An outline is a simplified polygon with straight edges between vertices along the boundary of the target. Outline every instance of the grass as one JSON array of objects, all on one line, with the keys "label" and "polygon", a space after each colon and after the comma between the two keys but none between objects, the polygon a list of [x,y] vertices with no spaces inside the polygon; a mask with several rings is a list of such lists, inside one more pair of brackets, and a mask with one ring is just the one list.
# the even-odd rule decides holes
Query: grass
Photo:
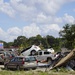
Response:
[{"label": "grass", "polygon": [[24,71],[17,71],[5,70],[0,70],[0,75],[75,75],[75,71],[69,71],[62,68],[63,69],[61,69],[58,71],[54,70],[56,69],[46,72],[34,70]]}]

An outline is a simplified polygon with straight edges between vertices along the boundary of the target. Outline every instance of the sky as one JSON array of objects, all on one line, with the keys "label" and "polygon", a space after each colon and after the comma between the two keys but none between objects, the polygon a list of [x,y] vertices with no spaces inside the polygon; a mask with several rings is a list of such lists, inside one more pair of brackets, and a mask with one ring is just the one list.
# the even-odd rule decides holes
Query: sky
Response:
[{"label": "sky", "polygon": [[47,35],[50,35],[55,37],[59,37],[59,31],[63,29],[63,26],[68,23],[69,24],[75,24],[75,0],[0,0],[0,40],[6,41],[7,42],[11,42],[19,36],[26,36],[27,38],[38,35],[39,34],[43,37]]}]

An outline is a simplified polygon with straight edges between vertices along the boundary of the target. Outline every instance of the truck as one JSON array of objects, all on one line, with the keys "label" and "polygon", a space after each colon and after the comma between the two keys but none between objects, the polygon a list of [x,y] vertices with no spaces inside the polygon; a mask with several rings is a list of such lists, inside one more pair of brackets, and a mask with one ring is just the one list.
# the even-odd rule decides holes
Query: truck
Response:
[{"label": "truck", "polygon": [[44,50],[41,50],[41,48],[39,46],[33,45],[32,46],[25,49],[21,51],[20,57],[21,56],[35,56],[38,61],[41,62],[46,62],[44,61],[49,62],[55,60],[57,56],[55,54],[53,49],[46,50],[48,49]]},{"label": "truck", "polygon": [[41,50],[37,52],[35,56],[39,63],[40,62],[45,62],[49,63],[56,59],[57,57],[57,55],[53,53],[46,51]]}]

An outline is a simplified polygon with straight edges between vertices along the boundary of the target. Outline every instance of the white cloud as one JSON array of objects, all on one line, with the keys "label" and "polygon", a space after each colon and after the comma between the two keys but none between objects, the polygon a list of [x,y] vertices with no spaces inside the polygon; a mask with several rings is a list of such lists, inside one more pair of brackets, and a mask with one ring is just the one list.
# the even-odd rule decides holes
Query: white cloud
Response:
[{"label": "white cloud", "polygon": [[[23,29],[21,29],[17,27],[9,28],[6,32],[0,28],[0,39],[8,42],[13,41],[15,41],[13,40],[17,38],[17,37],[22,35],[28,37],[28,38],[34,36],[38,35],[39,34],[42,36],[49,35],[47,34],[52,35],[54,36],[59,34],[57,33],[60,31],[60,27],[56,24],[44,25],[42,25],[38,26],[37,24],[33,23],[29,25],[23,27]],[[56,34],[55,35],[55,33],[56,33]]]},{"label": "white cloud", "polygon": [[54,22],[57,23],[62,23],[63,21],[61,17],[54,17]]},{"label": "white cloud", "polygon": [[[58,36],[58,32],[59,32],[61,28],[60,29],[59,24],[64,23],[62,22],[67,23],[65,22],[70,23],[75,23],[75,18],[73,16],[66,14],[65,13],[64,17],[56,17],[56,14],[63,4],[64,5],[66,3],[70,2],[75,1],[75,0],[9,0],[8,2],[4,2],[4,0],[0,0],[0,12],[4,12],[3,13],[8,15],[8,16],[17,18],[17,15],[19,19],[24,19],[22,20],[26,22],[26,25],[28,21],[29,25],[23,27],[23,29],[21,29],[17,27],[9,28],[6,32],[2,29],[0,27],[0,38],[4,40],[5,39],[7,41],[11,41],[17,37],[17,36],[22,35],[26,36],[27,37],[36,36],[38,34],[45,35],[50,34],[55,36],[57,33]],[[55,32],[55,35],[54,34]]]},{"label": "white cloud", "polygon": [[0,40],[7,41],[8,39],[7,31],[6,33],[1,27],[0,29]]},{"label": "white cloud", "polygon": [[48,34],[49,32],[56,31],[58,33],[59,32],[61,28],[60,29],[59,25],[55,24],[51,24],[49,25],[45,25],[41,27],[41,31],[42,29],[43,33]]},{"label": "white cloud", "polygon": [[71,24],[75,23],[75,18],[73,16],[69,15],[67,14],[68,13],[64,14],[63,20],[67,23],[73,23]]},{"label": "white cloud", "polygon": [[[2,0],[0,0],[0,11],[1,11],[10,16],[11,17],[15,17],[13,16],[17,17],[17,16],[26,21],[29,21],[41,23],[45,22],[45,19],[47,23],[48,22],[50,21],[51,23],[51,17],[56,14],[63,4],[66,4],[64,3],[75,1],[75,0],[10,0],[9,2],[5,2]],[[59,20],[57,19],[56,19],[57,21]]]},{"label": "white cloud", "polygon": [[14,40],[15,38],[16,40],[18,36],[16,36],[8,35],[6,39],[4,40],[7,42],[13,42]]},{"label": "white cloud", "polygon": [[9,35],[18,36],[18,35],[22,35],[22,33],[21,29],[20,29],[17,27],[12,27],[14,28],[9,28],[7,32],[8,32]]},{"label": "white cloud", "polygon": [[38,14],[36,13],[36,9],[35,6],[31,5],[31,6],[27,3],[31,1],[23,0],[11,0],[10,3],[14,9],[17,13],[18,16],[22,18],[20,19],[26,20],[24,21],[30,20],[36,16],[34,15]]},{"label": "white cloud", "polygon": [[23,35],[28,37],[35,36],[39,34],[41,34],[40,28],[35,24],[34,23],[28,26],[25,26],[23,29]]},{"label": "white cloud", "polygon": [[21,34],[21,30],[19,28],[15,27],[13,28],[11,28],[6,31],[4,31],[1,27],[0,30],[0,40],[2,40],[8,42],[12,41],[17,38],[17,36],[23,35]]},{"label": "white cloud", "polygon": [[0,5],[3,4],[3,0],[0,0]]},{"label": "white cloud", "polygon": [[50,14],[53,15],[59,10],[61,6],[64,2],[64,0],[59,1],[61,0],[44,0],[46,1],[40,0],[42,1],[39,0],[40,5],[42,12],[43,10],[46,14]]},{"label": "white cloud", "polygon": [[0,38],[2,38],[7,34],[2,30],[4,29],[0,28]]},{"label": "white cloud", "polygon": [[39,13],[36,18],[33,19],[33,22],[40,23],[44,23],[42,24],[49,23],[52,21],[52,16],[48,16],[43,13]]},{"label": "white cloud", "polygon": [[41,13],[37,15],[37,20],[36,18],[37,22],[42,22],[46,21],[47,17],[42,13]]},{"label": "white cloud", "polygon": [[61,29],[58,24],[54,24],[46,25],[41,25],[39,26],[34,23],[31,23],[33,24],[23,27],[23,35],[27,37],[35,36],[39,34],[42,35],[48,35],[49,34],[54,36],[54,34],[55,32],[58,37],[58,33],[60,30]]},{"label": "white cloud", "polygon": [[[39,27],[38,25],[35,24],[34,23],[28,26],[26,26],[23,28],[23,34],[24,36],[31,37],[31,36],[36,36],[36,35],[40,34],[40,35],[43,35],[44,36],[44,35],[48,35],[49,34],[54,36],[57,35],[58,36],[58,33],[61,29],[58,24],[50,24],[50,25],[40,25]],[[55,33],[56,33],[56,34]],[[55,35],[54,35],[55,34]]]},{"label": "white cloud", "polygon": [[52,30],[54,30],[59,32],[60,30],[60,29],[59,25],[55,24],[52,24],[48,27]]},{"label": "white cloud", "polygon": [[[8,2],[4,2],[1,0],[1,2],[0,6],[1,6],[0,10],[5,13],[11,17],[14,17],[12,16],[17,15],[23,19],[28,20],[29,20],[33,19],[37,17],[37,15],[41,14],[42,11],[45,15],[45,17],[48,17],[49,15],[53,15],[59,10],[61,6],[64,2],[64,0],[59,1],[61,0],[53,0],[55,1],[51,0],[44,0],[46,1],[42,0],[36,0],[38,1],[34,0],[29,0],[31,1],[25,0],[10,0],[10,2],[6,3]],[[40,19],[42,18],[40,17],[39,17]]]},{"label": "white cloud", "polygon": [[0,0],[0,11],[10,16],[10,17],[14,17],[15,15],[15,10],[11,7],[10,3],[5,2],[4,4],[3,0]]},{"label": "white cloud", "polygon": [[55,36],[53,37],[58,37],[60,35],[58,34],[61,29],[58,24],[50,24],[48,25],[44,25],[40,27],[41,31],[41,33],[43,36],[50,35]]}]

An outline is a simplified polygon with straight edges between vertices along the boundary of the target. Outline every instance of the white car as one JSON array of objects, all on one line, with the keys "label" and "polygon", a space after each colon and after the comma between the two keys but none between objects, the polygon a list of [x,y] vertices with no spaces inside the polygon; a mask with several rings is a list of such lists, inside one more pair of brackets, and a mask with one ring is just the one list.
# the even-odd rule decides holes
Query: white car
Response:
[{"label": "white car", "polygon": [[21,55],[24,56],[34,55],[37,51],[41,50],[39,46],[33,45],[32,46],[25,49],[21,51]]},{"label": "white car", "polygon": [[46,50],[49,52],[54,53],[55,52],[53,48],[50,48]]}]

